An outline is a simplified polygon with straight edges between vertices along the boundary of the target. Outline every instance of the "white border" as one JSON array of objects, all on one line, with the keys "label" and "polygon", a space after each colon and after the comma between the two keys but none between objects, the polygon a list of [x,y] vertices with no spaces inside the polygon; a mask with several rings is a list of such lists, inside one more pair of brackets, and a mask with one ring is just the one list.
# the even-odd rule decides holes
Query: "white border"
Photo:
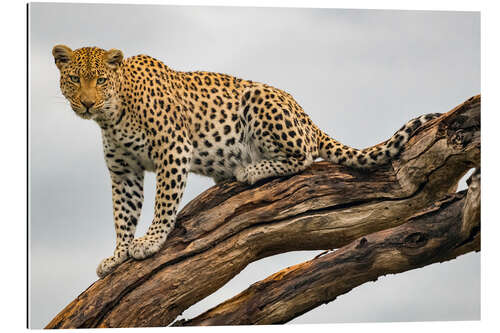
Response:
[{"label": "white border", "polygon": [[[254,327],[219,327],[203,328],[204,332],[272,330],[301,331],[311,329],[326,332],[336,328],[346,332],[362,330],[394,332],[403,330],[409,332],[426,330],[435,331],[492,331],[497,328],[498,306],[498,271],[497,267],[498,243],[495,236],[500,234],[497,219],[491,210],[496,203],[497,178],[498,154],[496,131],[499,125],[497,91],[496,83],[500,74],[498,70],[499,53],[498,48],[499,15],[495,1],[425,1],[390,1],[386,0],[368,1],[355,0],[343,1],[296,0],[210,1],[118,1],[109,0],[105,1],[84,1],[88,3],[111,3],[240,6],[280,7],[358,8],[367,9],[441,10],[466,11],[481,11],[482,49],[481,53],[483,109],[482,129],[483,135],[482,173],[483,183],[483,194],[482,259],[482,322],[429,322],[423,323],[304,325]],[[2,129],[2,183],[1,198],[3,215],[2,259],[3,295],[1,304],[2,328],[9,332],[23,331],[26,324],[26,152],[26,82],[26,9],[23,0],[2,4],[2,61],[9,66],[3,66],[1,83],[3,88]],[[184,333],[197,328],[168,328],[172,330],[181,329]]]}]

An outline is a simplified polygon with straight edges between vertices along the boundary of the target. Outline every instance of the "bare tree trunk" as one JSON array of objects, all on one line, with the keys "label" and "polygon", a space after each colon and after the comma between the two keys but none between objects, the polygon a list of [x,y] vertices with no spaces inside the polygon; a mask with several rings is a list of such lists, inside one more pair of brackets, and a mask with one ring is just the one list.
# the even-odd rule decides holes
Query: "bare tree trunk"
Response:
[{"label": "bare tree trunk", "polygon": [[[177,226],[161,251],[154,256],[142,261],[127,260],[113,273],[94,283],[56,316],[45,328],[166,326],[187,308],[217,290],[253,261],[275,254],[298,250],[339,249],[334,252],[278,273],[252,286],[245,292],[192,320],[177,324],[215,324],[280,323],[285,322],[367,281],[375,279],[382,274],[395,273],[454,258],[463,253],[479,250],[479,182],[471,182],[469,194],[455,194],[458,182],[467,171],[480,166],[480,96],[475,96],[439,118],[425,125],[415,133],[397,160],[371,173],[365,173],[324,162],[315,163],[311,168],[297,175],[259,182],[251,187],[235,182],[214,186],[189,203],[177,217]],[[350,277],[350,283],[345,282],[343,275]]]}]

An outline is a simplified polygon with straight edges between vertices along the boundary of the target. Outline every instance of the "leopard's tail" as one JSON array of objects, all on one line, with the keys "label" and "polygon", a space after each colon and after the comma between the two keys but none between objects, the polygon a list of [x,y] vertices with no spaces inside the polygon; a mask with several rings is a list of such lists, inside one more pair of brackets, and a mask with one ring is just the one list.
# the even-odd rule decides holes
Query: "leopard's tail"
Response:
[{"label": "leopard's tail", "polygon": [[334,163],[356,168],[365,169],[388,163],[393,158],[399,154],[402,148],[408,141],[415,131],[425,123],[442,115],[438,113],[433,113],[418,117],[409,121],[401,128],[389,139],[377,145],[360,150],[344,145],[333,139],[319,129],[318,142],[319,154],[321,158],[330,161]]}]

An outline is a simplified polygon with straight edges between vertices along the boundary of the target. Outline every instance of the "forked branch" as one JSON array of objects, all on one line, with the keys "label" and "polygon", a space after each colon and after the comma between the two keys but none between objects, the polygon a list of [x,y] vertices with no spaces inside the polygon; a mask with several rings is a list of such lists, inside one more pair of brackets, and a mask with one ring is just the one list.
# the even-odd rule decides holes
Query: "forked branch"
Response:
[{"label": "forked branch", "polygon": [[475,175],[468,191],[452,194],[424,209],[417,215],[410,218],[402,225],[362,237],[336,251],[303,263],[284,269],[257,283],[236,296],[214,308],[190,320],[175,322],[174,326],[215,325],[240,325],[284,323],[311,309],[333,300],[337,297],[368,281],[375,281],[379,276],[398,273],[455,258],[459,255],[472,251],[480,251],[480,233],[479,222],[480,202],[478,198],[480,189],[479,178]]}]

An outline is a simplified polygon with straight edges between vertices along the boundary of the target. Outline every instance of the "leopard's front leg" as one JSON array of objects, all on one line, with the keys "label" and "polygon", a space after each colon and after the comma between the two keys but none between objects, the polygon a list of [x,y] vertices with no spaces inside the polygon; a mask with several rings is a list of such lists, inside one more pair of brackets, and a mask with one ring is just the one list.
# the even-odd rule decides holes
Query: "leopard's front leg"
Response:
[{"label": "leopard's front leg", "polygon": [[98,266],[96,272],[100,278],[106,276],[129,257],[128,250],[130,244],[134,237],[136,227],[140,217],[143,200],[143,194],[144,172],[142,168],[132,160],[125,162],[127,155],[123,156],[119,153],[119,149],[114,149],[113,152],[106,153],[106,160],[111,176],[114,224],[116,235],[116,245],[113,256],[104,259]]},{"label": "leopard's front leg", "polygon": [[156,190],[154,219],[145,236],[133,240],[129,247],[129,255],[136,259],[143,259],[148,257],[159,251],[164,243],[168,235],[174,227],[176,218],[177,210],[185,188],[191,157],[190,147],[188,143],[178,143],[182,154],[173,154],[178,151],[175,146],[171,151],[163,151],[157,155],[163,158],[155,163],[156,177]]}]

